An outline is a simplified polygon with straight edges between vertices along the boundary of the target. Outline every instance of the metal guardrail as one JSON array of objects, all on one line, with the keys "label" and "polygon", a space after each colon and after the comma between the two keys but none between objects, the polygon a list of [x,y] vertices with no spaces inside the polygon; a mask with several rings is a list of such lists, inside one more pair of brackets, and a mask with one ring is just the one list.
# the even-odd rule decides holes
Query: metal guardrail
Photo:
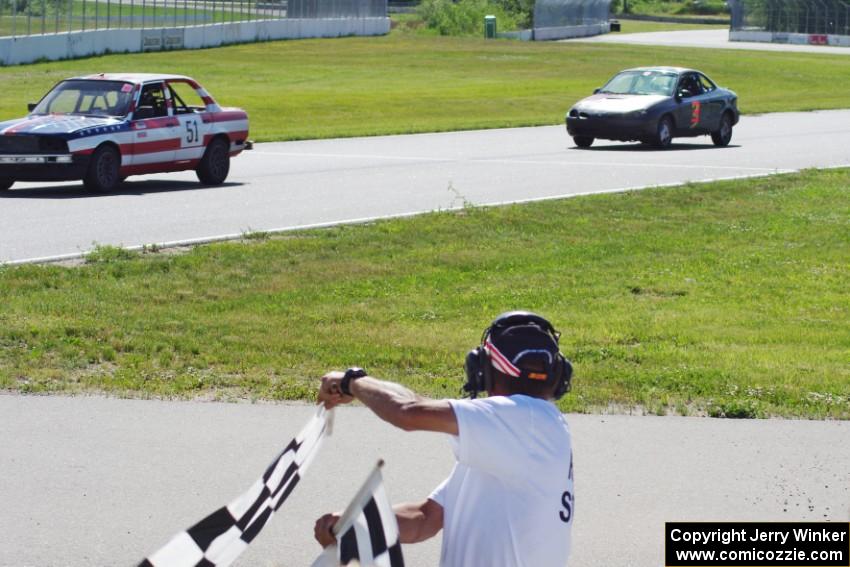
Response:
[{"label": "metal guardrail", "polygon": [[171,27],[184,27],[218,23],[289,18],[354,18],[386,16],[386,0],[0,0],[0,37],[42,35],[66,32],[112,29],[141,29]]}]

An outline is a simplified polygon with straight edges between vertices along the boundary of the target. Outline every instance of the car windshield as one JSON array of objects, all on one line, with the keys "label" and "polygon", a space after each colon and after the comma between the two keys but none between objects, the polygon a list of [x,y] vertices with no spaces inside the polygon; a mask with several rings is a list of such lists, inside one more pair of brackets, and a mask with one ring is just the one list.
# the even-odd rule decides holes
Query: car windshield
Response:
[{"label": "car windshield", "polygon": [[613,77],[599,92],[613,94],[654,95],[672,96],[677,80],[677,74],[671,72],[653,71],[647,70],[645,71],[624,71]]},{"label": "car windshield", "polygon": [[133,84],[119,81],[93,80],[68,80],[60,83],[49,92],[34,109],[32,113],[37,115],[56,114],[66,114],[90,116],[105,116],[122,117],[128,114],[134,91]]}]

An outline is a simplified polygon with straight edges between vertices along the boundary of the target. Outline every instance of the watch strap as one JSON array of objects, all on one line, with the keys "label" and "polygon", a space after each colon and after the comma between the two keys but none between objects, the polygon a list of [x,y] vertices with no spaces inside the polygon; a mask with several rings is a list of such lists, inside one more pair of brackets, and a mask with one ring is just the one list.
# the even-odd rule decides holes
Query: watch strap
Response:
[{"label": "watch strap", "polygon": [[367,372],[361,368],[357,367],[354,367],[347,369],[342,378],[340,384],[340,390],[344,395],[351,396],[350,385],[351,381],[355,379],[367,376]]}]

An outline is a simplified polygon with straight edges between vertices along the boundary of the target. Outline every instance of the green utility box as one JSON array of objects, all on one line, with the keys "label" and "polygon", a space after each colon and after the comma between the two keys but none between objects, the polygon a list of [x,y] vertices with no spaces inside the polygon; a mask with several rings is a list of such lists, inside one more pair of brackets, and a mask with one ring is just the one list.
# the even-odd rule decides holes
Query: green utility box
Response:
[{"label": "green utility box", "polygon": [[497,31],[496,16],[492,15],[486,15],[484,18],[484,34],[485,38],[490,39],[495,39],[497,35]]}]

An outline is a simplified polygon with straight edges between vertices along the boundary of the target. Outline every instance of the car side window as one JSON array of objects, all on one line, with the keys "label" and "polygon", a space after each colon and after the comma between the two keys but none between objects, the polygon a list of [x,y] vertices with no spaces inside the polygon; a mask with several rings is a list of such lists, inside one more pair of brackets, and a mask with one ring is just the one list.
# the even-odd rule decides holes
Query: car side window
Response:
[{"label": "car side window", "polygon": [[162,83],[146,84],[142,89],[136,111],[137,117],[142,118],[164,117],[168,115],[168,109],[165,97],[164,87]]},{"label": "car side window", "polygon": [[702,94],[702,88],[699,82],[693,74],[690,73],[683,76],[679,84],[678,91],[684,99]]},{"label": "car side window", "polygon": [[716,85],[709,79],[703,74],[698,75],[698,80],[702,88],[703,92],[710,92],[716,89]]},{"label": "car side window", "polygon": [[206,104],[191,85],[182,81],[169,81],[168,85],[176,114],[184,114],[198,112],[202,112],[206,110]]}]

